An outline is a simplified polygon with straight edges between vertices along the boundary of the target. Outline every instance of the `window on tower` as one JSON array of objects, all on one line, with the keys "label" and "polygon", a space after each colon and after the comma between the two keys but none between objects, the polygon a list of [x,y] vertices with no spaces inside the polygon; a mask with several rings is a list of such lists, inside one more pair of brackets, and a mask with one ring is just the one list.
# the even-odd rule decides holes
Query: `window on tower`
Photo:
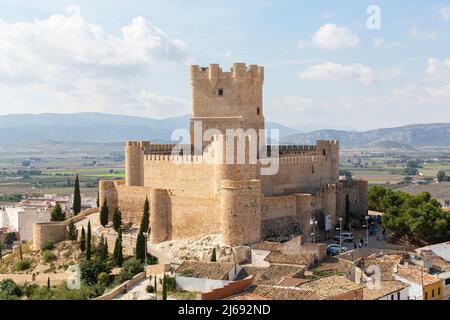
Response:
[{"label": "window on tower", "polygon": [[259,106],[257,109],[257,114],[258,116],[262,114],[261,113]]},{"label": "window on tower", "polygon": [[222,89],[218,89],[218,96],[223,96],[224,94],[224,90]]}]

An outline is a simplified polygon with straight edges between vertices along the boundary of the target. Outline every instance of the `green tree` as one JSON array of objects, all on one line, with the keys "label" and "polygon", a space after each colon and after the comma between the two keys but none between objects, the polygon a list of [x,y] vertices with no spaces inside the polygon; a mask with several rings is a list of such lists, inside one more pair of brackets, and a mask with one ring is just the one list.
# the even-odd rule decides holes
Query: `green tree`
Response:
[{"label": "green tree", "polygon": [[216,248],[214,247],[212,252],[211,261],[212,262],[217,262],[216,252]]},{"label": "green tree", "polygon": [[116,208],[113,217],[113,227],[116,232],[119,232],[120,228],[121,230],[122,222],[121,213],[119,208]]},{"label": "green tree", "polygon": [[106,197],[100,211],[100,222],[103,227],[106,227],[108,223],[109,217],[109,209],[107,205],[107,202]]},{"label": "green tree", "polygon": [[2,293],[5,295],[10,296],[14,296],[19,297],[22,295],[22,291],[18,285],[11,279],[5,279],[1,281],[0,282],[0,293]]},{"label": "green tree", "polygon": [[72,219],[69,223],[67,231],[67,240],[74,241],[78,240],[77,239],[77,231],[74,223]]},{"label": "green tree", "polygon": [[442,171],[438,171],[437,174],[437,181],[440,183],[444,181],[446,177],[446,172],[441,170]]},{"label": "green tree", "polygon": [[96,203],[98,209],[100,206],[100,202],[99,197],[100,199],[99,192],[98,190],[97,194],[97,198]]},{"label": "green tree", "polygon": [[141,219],[140,228],[139,232],[148,232],[149,228],[149,213],[150,215],[149,208],[149,202],[147,196],[144,205],[143,215]]},{"label": "green tree", "polygon": [[165,273],[164,272],[162,287],[162,298],[163,300],[167,300],[167,278]]},{"label": "green tree", "polygon": [[62,208],[60,204],[58,203],[57,202],[51,213],[51,221],[64,221],[66,220],[66,216],[65,212],[62,211]]},{"label": "green tree", "polygon": [[139,232],[136,240],[136,244],[135,255],[136,259],[142,262],[144,262],[145,258],[145,238],[142,232]]},{"label": "green tree", "polygon": [[3,250],[2,245],[0,242],[0,261],[2,261],[2,248]]},{"label": "green tree", "polygon": [[23,260],[22,245],[19,245],[19,252],[20,260],[23,261]]},{"label": "green tree", "polygon": [[80,251],[84,253],[86,250],[86,235],[85,230],[83,225],[81,232],[80,243]]},{"label": "green tree", "polygon": [[122,237],[122,230],[120,229],[115,243],[113,255],[113,260],[115,265],[121,267],[123,263],[123,256]]},{"label": "green tree", "polygon": [[81,263],[80,266],[81,279],[83,283],[89,286],[95,285],[98,281],[98,276],[102,273],[110,274],[111,270],[106,261],[101,261],[98,259],[94,259],[90,260],[86,260]]},{"label": "green tree", "polygon": [[50,291],[51,290],[50,277],[48,277],[47,282],[47,290]]},{"label": "green tree", "polygon": [[81,197],[80,190],[79,177],[77,173],[74,187],[73,204],[73,212],[75,216],[78,215],[81,211]]},{"label": "green tree", "polygon": [[98,245],[96,249],[95,254],[98,259],[102,261],[106,261],[108,258],[108,249],[106,240],[103,235],[102,235]]},{"label": "green tree", "polygon": [[92,244],[92,240],[91,227],[90,220],[88,223],[87,235],[86,242],[86,260],[91,260],[92,250],[91,246]]},{"label": "green tree", "polygon": [[143,265],[139,260],[132,258],[130,258],[123,263],[123,266],[121,271],[117,276],[116,281],[115,279],[116,284],[118,284],[122,283],[131,279],[136,275],[144,271],[144,269]]}]

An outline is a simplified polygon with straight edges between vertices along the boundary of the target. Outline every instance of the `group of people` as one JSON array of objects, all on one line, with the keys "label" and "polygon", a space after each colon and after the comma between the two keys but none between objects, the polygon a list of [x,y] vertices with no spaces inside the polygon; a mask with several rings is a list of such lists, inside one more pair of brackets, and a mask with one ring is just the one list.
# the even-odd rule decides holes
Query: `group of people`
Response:
[{"label": "group of people", "polygon": [[354,243],[354,249],[359,248],[368,247],[368,243],[367,240],[365,241],[361,238],[358,244],[355,240]]}]

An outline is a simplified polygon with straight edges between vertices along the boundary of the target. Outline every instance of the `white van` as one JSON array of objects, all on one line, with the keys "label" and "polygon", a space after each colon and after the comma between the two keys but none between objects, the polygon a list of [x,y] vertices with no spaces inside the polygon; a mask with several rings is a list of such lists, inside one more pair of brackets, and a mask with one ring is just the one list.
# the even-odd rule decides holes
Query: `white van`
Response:
[{"label": "white van", "polygon": [[[352,242],[354,241],[354,237],[353,233],[349,232],[343,232],[342,235],[342,241],[347,242]],[[340,240],[340,235],[337,235],[333,238],[336,240]]]}]

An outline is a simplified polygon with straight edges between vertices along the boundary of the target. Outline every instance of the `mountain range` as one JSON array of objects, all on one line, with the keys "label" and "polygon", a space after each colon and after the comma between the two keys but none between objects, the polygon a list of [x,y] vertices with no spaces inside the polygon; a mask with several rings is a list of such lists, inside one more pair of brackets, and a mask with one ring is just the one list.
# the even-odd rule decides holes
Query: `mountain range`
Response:
[{"label": "mountain range", "polygon": [[[125,140],[149,140],[153,142],[169,142],[172,132],[176,129],[189,129],[189,115],[164,119],[155,119],[142,117],[97,113],[74,113],[70,114],[58,113],[44,113],[42,114],[15,114],[0,116],[0,144],[24,143],[46,141],[71,142],[121,142]],[[272,122],[266,122],[266,129],[280,129],[280,142],[290,144],[314,144],[316,140],[340,140],[341,146],[348,148],[362,148],[379,147],[407,149],[425,146],[450,146],[450,123],[418,124],[394,128],[377,129],[363,132],[325,129],[305,133],[299,130],[300,126],[293,128]]]}]

